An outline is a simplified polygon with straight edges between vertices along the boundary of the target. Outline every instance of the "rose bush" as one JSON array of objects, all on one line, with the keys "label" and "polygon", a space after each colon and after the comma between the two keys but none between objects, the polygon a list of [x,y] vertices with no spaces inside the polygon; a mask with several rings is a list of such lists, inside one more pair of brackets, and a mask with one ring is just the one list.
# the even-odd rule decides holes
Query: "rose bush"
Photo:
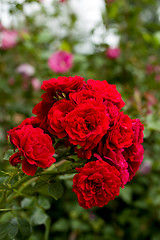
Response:
[{"label": "rose bush", "polygon": [[[57,154],[60,148],[66,148],[65,156],[77,162],[72,170],[80,172],[73,177],[73,191],[77,194],[79,205],[85,208],[90,208],[96,206],[102,207],[119,194],[120,187],[124,187],[126,183],[132,179],[139,167],[143,159],[143,146],[141,145],[143,141],[143,126],[139,119],[132,120],[129,116],[119,111],[125,104],[115,86],[110,84],[105,81],[96,81],[89,79],[86,83],[83,78],[79,76],[73,77],[60,77],[51,79],[43,82],[41,88],[46,92],[42,94],[42,101],[35,106],[32,112],[37,116],[26,119],[18,126],[8,132],[11,144],[14,146],[15,152],[9,159],[11,165],[16,167],[22,163],[22,171],[28,175],[34,175],[38,167],[44,168],[49,167],[56,161],[53,156],[56,150]],[[78,163],[83,168],[76,168]],[[90,161],[84,165],[83,160]]]}]

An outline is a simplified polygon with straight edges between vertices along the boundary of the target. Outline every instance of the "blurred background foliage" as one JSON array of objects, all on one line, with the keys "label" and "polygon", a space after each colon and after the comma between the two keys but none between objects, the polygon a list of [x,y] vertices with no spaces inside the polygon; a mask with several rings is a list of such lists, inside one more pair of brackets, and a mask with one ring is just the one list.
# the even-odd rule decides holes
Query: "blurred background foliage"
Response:
[{"label": "blurred background foliage", "polygon": [[[1,49],[0,69],[1,73],[0,88],[0,169],[0,185],[8,176],[1,171],[10,171],[14,169],[3,158],[4,152],[8,149],[6,137],[6,131],[20,123],[24,118],[32,116],[32,107],[40,101],[41,90],[33,84],[33,78],[37,79],[40,84],[44,80],[60,76],[49,69],[47,62],[52,53],[58,50],[70,51],[74,56],[74,64],[71,70],[63,75],[70,76],[79,75],[86,79],[105,80],[112,84],[116,84],[126,104],[124,109],[126,114],[133,118],[140,118],[145,127],[144,146],[145,152],[143,164],[134,179],[121,191],[120,196],[103,208],[94,208],[90,210],[85,210],[79,206],[75,195],[72,191],[72,177],[61,179],[64,186],[64,193],[62,198],[57,201],[47,195],[43,187],[36,191],[34,198],[30,193],[30,189],[26,187],[25,198],[20,197],[7,204],[8,209],[0,214],[0,239],[13,239],[18,240],[22,239],[35,240],[51,239],[58,240],[64,239],[71,240],[117,240],[121,239],[140,240],[160,240],[160,131],[160,28],[160,0],[136,0],[132,1],[118,0],[104,0],[100,19],[90,31],[85,31],[85,25],[80,28],[78,17],[72,6],[73,1],[68,0],[62,3],[57,0],[50,0],[47,6],[44,1],[28,0],[23,1],[7,0],[1,0],[2,11],[7,4],[9,23],[9,29],[18,31],[18,40],[17,45],[9,49]],[[121,51],[120,57],[116,59],[110,59],[105,56],[107,48],[112,47],[112,38]],[[28,76],[18,73],[17,67],[25,63],[30,64],[35,70]],[[112,36],[110,46],[106,40],[107,36]],[[100,41],[94,41],[97,35]],[[3,25],[3,18],[0,23]]]}]

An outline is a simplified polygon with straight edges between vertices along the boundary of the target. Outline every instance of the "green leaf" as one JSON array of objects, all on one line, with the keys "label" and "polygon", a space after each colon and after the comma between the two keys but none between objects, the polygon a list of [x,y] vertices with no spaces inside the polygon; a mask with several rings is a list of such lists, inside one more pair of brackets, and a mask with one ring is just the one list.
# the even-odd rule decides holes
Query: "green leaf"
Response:
[{"label": "green leaf", "polygon": [[1,240],[5,240],[8,239],[7,236],[11,239],[15,239],[13,238],[17,235],[18,231],[18,226],[16,222],[16,220],[15,222],[13,218],[11,221],[12,222],[1,224],[0,225],[0,238]]},{"label": "green leaf", "polygon": [[70,52],[71,50],[71,48],[68,42],[67,41],[63,41],[61,44],[60,48],[61,50]]},{"label": "green leaf", "polygon": [[3,160],[9,160],[10,157],[15,153],[13,149],[9,149],[5,154]]},{"label": "green leaf", "polygon": [[149,123],[147,127],[148,127],[149,130],[160,131],[160,121],[154,121],[156,122]]},{"label": "green leaf", "polygon": [[41,208],[37,207],[34,212],[35,213],[31,216],[31,220],[32,224],[37,225],[45,224],[48,218],[48,215],[46,214],[45,213]]},{"label": "green leaf", "polygon": [[123,201],[129,204],[130,202],[131,204],[132,198],[132,191],[131,187],[127,186],[124,187],[126,188],[121,189],[119,196],[123,199]]},{"label": "green leaf", "polygon": [[19,230],[22,236],[27,237],[29,237],[32,231],[31,226],[29,223],[29,222],[22,218],[17,218],[18,226],[19,226]]},{"label": "green leaf", "polygon": [[53,231],[62,232],[68,231],[70,226],[70,222],[66,219],[64,218],[60,218],[58,221],[53,224],[52,229]]},{"label": "green leaf", "polygon": [[62,184],[59,182],[55,182],[48,185],[48,191],[51,196],[56,200],[58,200],[63,194],[64,189],[63,188]]},{"label": "green leaf", "polygon": [[32,208],[34,204],[34,200],[31,198],[24,198],[21,202],[21,207],[24,208]]},{"label": "green leaf", "polygon": [[48,209],[49,209],[51,205],[50,204],[49,200],[45,197],[40,195],[38,199],[38,203],[42,208],[47,210]]}]

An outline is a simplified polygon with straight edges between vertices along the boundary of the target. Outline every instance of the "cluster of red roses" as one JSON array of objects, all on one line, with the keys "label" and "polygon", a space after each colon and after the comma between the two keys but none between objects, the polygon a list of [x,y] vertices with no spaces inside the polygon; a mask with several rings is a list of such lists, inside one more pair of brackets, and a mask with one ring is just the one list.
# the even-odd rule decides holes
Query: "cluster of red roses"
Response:
[{"label": "cluster of red roses", "polygon": [[107,81],[97,81],[90,79],[86,82],[79,76],[73,77],[61,77],[51,79],[43,82],[41,88],[46,92],[42,94],[42,101],[33,108],[33,112],[36,116],[24,120],[21,125],[9,131],[9,137],[11,142],[18,151],[10,158],[10,163],[14,166],[22,162],[22,171],[29,175],[34,175],[38,167],[47,168],[56,160],[53,158],[54,150],[52,145],[57,138],[64,139],[67,141],[68,145],[73,147],[79,158],[88,159],[88,163],[82,168],[76,168],[77,172],[73,179],[73,191],[77,194],[79,205],[85,208],[90,208],[94,206],[102,207],[119,194],[119,189],[132,179],[139,167],[143,159],[143,146],[141,145],[143,141],[143,126],[137,118],[133,120],[122,112],[119,111],[125,104],[115,86],[107,83]]}]

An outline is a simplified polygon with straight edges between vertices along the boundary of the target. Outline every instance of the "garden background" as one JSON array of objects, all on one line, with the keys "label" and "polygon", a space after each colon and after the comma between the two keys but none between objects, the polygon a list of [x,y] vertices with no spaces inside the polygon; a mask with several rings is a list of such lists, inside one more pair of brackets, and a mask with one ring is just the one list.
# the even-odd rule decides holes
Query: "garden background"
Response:
[{"label": "garden background", "polygon": [[[1,38],[0,73],[1,71],[0,87],[0,191],[4,188],[3,183],[7,177],[4,172],[12,172],[13,168],[3,157],[8,148],[6,132],[19,124],[27,117],[31,117],[33,106],[40,101],[41,90],[40,86],[43,81],[57,76],[81,76],[87,79],[106,80],[111,84],[116,84],[118,90],[126,103],[124,110],[131,118],[139,118],[144,125],[144,161],[134,179],[120,192],[120,196],[103,208],[94,208],[90,210],[85,210],[79,206],[75,195],[72,191],[72,178],[60,177],[64,188],[63,196],[57,201],[50,197],[43,188],[35,192],[33,197],[30,193],[30,189],[26,189],[25,197],[19,196],[11,202],[6,204],[6,210],[0,213],[0,240],[16,239],[41,240],[45,239],[64,240],[117,240],[121,239],[140,240],[160,240],[160,234],[160,122],[160,93],[160,0],[105,0],[85,0],[89,3],[85,7],[85,1],[71,0],[62,1],[56,0],[18,0],[1,0],[0,6],[1,10],[0,30]],[[60,50],[70,52],[73,56],[73,66],[65,73],[56,73],[48,67],[48,58],[55,52]],[[5,30],[13,30],[17,32],[16,43],[9,47],[3,47],[2,36]],[[106,53],[109,49],[118,48],[119,55],[111,56]],[[88,14],[94,10],[93,6],[99,8],[98,15]],[[23,64],[30,64],[21,66]]]}]

